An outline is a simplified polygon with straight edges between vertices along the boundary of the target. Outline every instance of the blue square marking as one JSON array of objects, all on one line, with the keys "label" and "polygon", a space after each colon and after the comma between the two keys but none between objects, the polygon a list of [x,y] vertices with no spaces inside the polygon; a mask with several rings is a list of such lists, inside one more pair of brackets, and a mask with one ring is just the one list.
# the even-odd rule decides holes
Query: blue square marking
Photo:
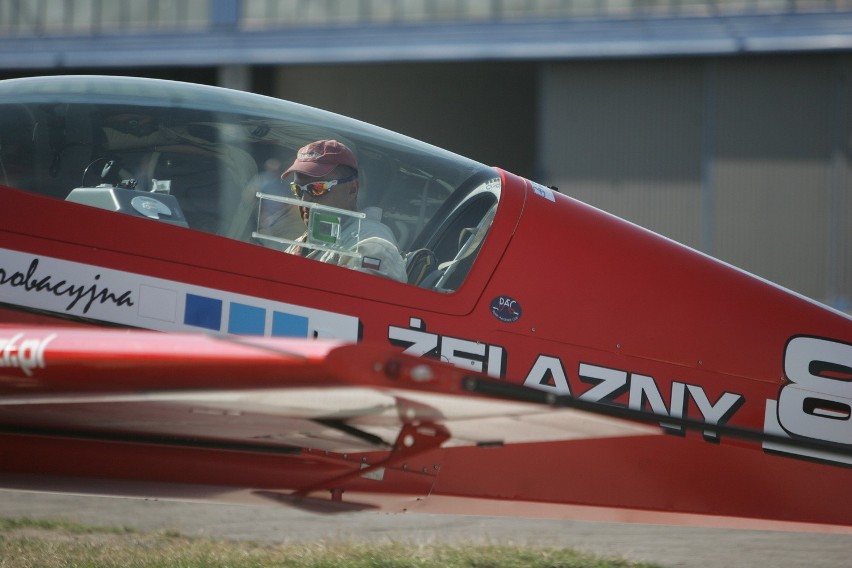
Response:
[{"label": "blue square marking", "polygon": [[216,331],[220,331],[222,315],[223,302],[216,299],[187,293],[186,297],[184,313],[184,324],[199,327]]},{"label": "blue square marking", "polygon": [[308,327],[309,321],[307,317],[300,316],[279,312],[273,312],[272,331],[272,336],[291,337],[299,337],[306,338],[308,335]]},{"label": "blue square marking", "polygon": [[228,325],[228,333],[247,335],[264,335],[265,328],[266,310],[258,307],[237,303],[231,303],[230,308],[230,313]]}]

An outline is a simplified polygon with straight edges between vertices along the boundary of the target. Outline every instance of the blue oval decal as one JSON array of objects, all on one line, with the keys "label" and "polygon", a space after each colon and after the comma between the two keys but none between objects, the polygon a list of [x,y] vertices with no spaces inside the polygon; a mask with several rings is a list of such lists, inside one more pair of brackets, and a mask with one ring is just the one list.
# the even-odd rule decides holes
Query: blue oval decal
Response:
[{"label": "blue oval decal", "polygon": [[503,322],[510,323],[517,321],[521,316],[522,311],[519,302],[508,296],[498,296],[491,301],[490,307],[492,314],[499,320]]}]

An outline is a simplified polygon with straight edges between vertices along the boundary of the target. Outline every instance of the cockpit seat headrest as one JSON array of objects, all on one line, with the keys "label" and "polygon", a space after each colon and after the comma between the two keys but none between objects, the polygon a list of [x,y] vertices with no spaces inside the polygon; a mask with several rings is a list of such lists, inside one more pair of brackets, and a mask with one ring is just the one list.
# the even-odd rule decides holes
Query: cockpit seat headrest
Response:
[{"label": "cockpit seat headrest", "polygon": [[407,277],[408,283],[414,285],[421,285],[430,274],[439,269],[436,255],[429,249],[423,248],[408,253],[405,258]]}]

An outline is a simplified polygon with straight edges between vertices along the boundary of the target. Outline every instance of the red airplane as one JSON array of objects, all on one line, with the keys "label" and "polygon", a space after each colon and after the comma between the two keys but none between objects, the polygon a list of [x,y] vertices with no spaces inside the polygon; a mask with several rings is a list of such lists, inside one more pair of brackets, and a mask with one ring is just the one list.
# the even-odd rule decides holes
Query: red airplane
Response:
[{"label": "red airplane", "polygon": [[531,516],[852,532],[852,318],[526,179],[361,122],[281,100],[211,87],[145,79],[75,76],[0,81],[0,486],[55,488],[71,482],[104,493],[120,487],[220,498],[242,497],[327,510],[381,510]]}]

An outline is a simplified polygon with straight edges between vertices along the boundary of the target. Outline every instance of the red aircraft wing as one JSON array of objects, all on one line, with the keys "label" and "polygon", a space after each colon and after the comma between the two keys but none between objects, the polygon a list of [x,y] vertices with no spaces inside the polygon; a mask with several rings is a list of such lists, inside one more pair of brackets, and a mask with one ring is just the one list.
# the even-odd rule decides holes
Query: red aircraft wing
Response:
[{"label": "red aircraft wing", "polygon": [[[330,496],[351,487],[364,491],[427,497],[438,469],[435,454],[442,447],[481,446],[592,438],[657,435],[660,429],[571,409],[553,409],[538,401],[500,399],[481,394],[464,381],[498,383],[492,379],[467,375],[455,367],[398,354],[394,349],[327,341],[220,337],[135,331],[5,327],[0,330],[5,375],[0,385],[0,451],[4,457],[0,469],[8,474],[41,474],[224,485],[277,491],[277,498],[296,499],[318,491]],[[429,467],[419,466],[409,475],[410,463],[432,460]],[[176,452],[172,465],[164,467],[164,456]]]}]

